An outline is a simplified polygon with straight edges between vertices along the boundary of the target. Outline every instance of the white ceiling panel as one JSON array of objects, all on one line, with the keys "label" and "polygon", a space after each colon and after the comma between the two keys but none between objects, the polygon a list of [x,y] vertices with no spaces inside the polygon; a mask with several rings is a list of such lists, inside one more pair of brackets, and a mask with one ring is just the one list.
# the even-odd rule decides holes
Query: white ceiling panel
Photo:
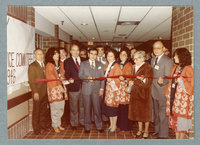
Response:
[{"label": "white ceiling panel", "polygon": [[[165,39],[170,39],[171,31],[171,25],[172,7],[166,6],[160,6],[151,7],[147,6],[90,6],[35,6],[35,11],[47,19],[55,25],[59,25],[60,28],[65,32],[74,37],[72,38],[81,42],[87,42],[88,40],[92,40],[92,36],[93,37],[97,38],[92,41],[99,41],[97,42],[106,41],[119,41],[124,42],[129,41],[142,42],[154,39],[159,36]],[[132,25],[117,25],[117,21],[141,21],[138,26]],[[81,23],[87,23],[87,26],[82,26]],[[125,34],[124,36],[120,37],[119,33],[120,34]],[[65,21],[63,25],[61,25],[61,21]],[[123,39],[127,36],[130,36],[126,39]]]},{"label": "white ceiling panel", "polygon": [[[168,18],[172,16],[172,7],[153,7],[150,11],[140,23],[127,40],[140,41],[140,38],[145,35],[150,31],[152,31],[152,29],[156,29],[157,26],[159,26],[159,24],[163,22],[168,19]],[[172,26],[170,24],[166,29]]]},{"label": "white ceiling panel", "polygon": [[124,34],[128,35],[136,26],[137,25],[118,25],[116,30],[116,34]]},{"label": "white ceiling panel", "polygon": [[141,7],[139,6],[137,7],[123,6],[121,10],[120,17],[119,16],[119,21],[141,21],[142,19],[151,8],[152,7]]},{"label": "white ceiling panel", "polygon": [[[115,26],[116,26],[120,9],[120,7],[101,6],[92,6],[91,9],[94,16],[95,20],[97,24],[97,27],[98,29],[102,40],[107,40],[111,41],[113,39],[113,35],[115,30]],[[110,32],[104,32],[108,30]]]},{"label": "white ceiling panel", "polygon": [[[97,32],[94,21],[91,14],[89,6],[81,6],[81,8],[77,6],[69,6],[67,7],[60,7],[61,9],[70,19],[87,38],[89,40],[91,40],[93,36],[94,37],[98,40],[100,40],[100,39]],[[85,23],[89,24],[87,26],[83,26],[80,24]]]},{"label": "white ceiling panel", "polygon": [[151,31],[147,33],[139,39],[141,40],[139,41],[144,41],[142,42],[148,41],[151,37],[151,40],[156,39],[160,38],[159,37],[163,39],[169,39],[170,37],[171,32],[171,27],[169,28],[168,26],[172,25],[171,24],[171,20],[172,20],[170,16],[169,18],[154,29]]},{"label": "white ceiling panel", "polygon": [[[54,24],[59,26],[62,30],[71,35],[78,40],[79,40],[80,36],[82,39],[82,41],[87,41],[77,28],[72,24],[69,20],[58,8],[59,7],[53,6],[37,6],[35,7],[34,7],[36,12],[37,12],[44,17]],[[62,25],[61,26],[61,21],[64,21],[64,24]]]}]

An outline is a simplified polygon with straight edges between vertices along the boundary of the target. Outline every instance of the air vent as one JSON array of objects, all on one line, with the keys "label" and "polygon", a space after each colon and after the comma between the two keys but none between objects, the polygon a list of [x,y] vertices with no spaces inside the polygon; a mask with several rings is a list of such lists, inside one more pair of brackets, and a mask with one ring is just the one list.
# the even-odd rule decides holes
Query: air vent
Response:
[{"label": "air vent", "polygon": [[141,22],[139,21],[119,21],[118,20],[117,25],[123,25],[121,26],[125,25],[123,26],[128,25],[137,25]]}]

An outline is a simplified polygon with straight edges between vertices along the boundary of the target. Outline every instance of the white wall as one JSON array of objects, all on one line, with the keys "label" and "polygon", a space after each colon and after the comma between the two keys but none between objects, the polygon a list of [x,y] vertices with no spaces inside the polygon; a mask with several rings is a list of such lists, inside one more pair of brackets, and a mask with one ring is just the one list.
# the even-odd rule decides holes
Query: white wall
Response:
[{"label": "white wall", "polygon": [[35,13],[35,26],[36,32],[42,35],[46,35],[49,36],[47,35],[51,36],[55,36],[55,32],[54,28],[55,28],[54,24],[52,23],[48,20],[36,12]]},{"label": "white wall", "polygon": [[59,39],[69,43],[70,41],[70,35],[65,32],[61,29],[59,27]]}]

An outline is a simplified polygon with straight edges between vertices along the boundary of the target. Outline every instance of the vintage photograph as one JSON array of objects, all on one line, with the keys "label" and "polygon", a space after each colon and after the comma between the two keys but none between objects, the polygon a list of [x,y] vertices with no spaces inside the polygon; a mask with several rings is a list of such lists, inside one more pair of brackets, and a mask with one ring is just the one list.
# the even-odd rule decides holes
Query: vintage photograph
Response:
[{"label": "vintage photograph", "polygon": [[193,94],[194,86],[194,65],[193,6],[21,6],[7,6],[7,121],[8,139],[131,139],[194,139],[194,98]]}]

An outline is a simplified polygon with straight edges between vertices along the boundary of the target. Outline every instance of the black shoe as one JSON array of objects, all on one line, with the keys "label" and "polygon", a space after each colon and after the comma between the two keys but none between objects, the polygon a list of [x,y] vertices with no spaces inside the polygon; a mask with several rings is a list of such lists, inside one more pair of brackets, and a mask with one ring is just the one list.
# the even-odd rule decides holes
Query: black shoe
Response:
[{"label": "black shoe", "polygon": [[90,133],[90,130],[85,130],[85,133]]},{"label": "black shoe", "polygon": [[35,133],[33,134],[38,135],[42,133],[38,130],[33,132]]},{"label": "black shoe", "polygon": [[104,131],[105,130],[101,129],[97,131],[100,133],[103,133]]},{"label": "black shoe", "polygon": [[159,134],[154,132],[154,133],[151,134],[152,138],[153,139],[157,139]]},{"label": "black shoe", "polygon": [[76,126],[72,126],[72,130],[77,130],[77,127]]}]

